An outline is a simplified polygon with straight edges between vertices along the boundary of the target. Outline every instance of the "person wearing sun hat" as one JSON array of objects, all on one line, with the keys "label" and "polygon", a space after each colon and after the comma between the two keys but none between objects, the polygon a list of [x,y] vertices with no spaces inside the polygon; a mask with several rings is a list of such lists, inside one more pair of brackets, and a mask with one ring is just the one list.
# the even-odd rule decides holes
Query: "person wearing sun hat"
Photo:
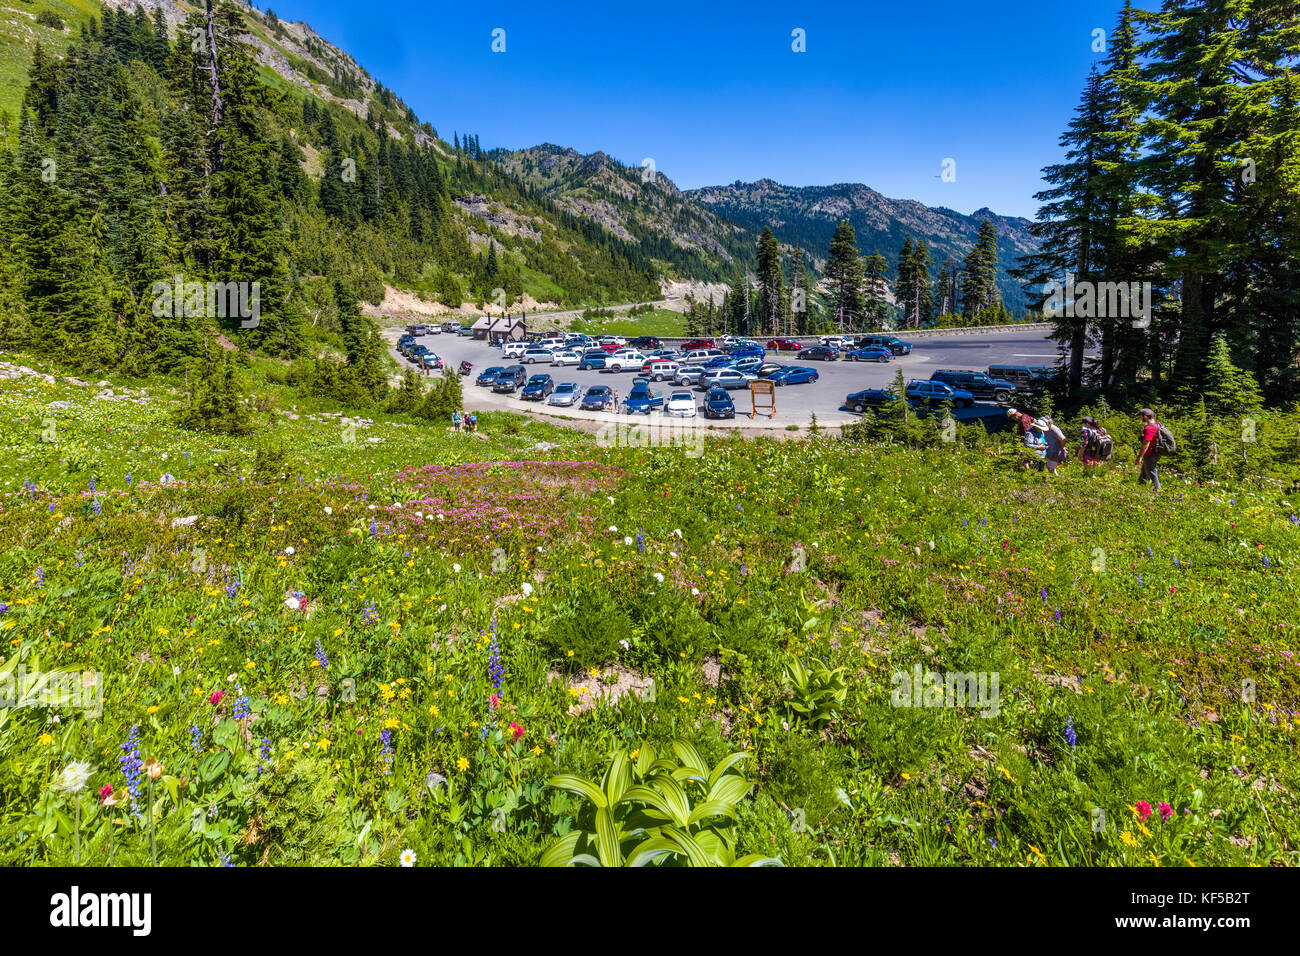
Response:
[{"label": "person wearing sun hat", "polygon": [[1057,466],[1065,462],[1068,457],[1068,449],[1064,432],[1053,421],[1050,416],[1042,416],[1033,423],[1034,428],[1043,433],[1047,446],[1045,458],[1045,466],[1049,474],[1055,474]]},{"label": "person wearing sun hat", "polygon": [[1033,416],[1022,412],[1014,408],[1007,408],[1007,418],[1013,421],[1022,437],[1032,426],[1034,421]]}]

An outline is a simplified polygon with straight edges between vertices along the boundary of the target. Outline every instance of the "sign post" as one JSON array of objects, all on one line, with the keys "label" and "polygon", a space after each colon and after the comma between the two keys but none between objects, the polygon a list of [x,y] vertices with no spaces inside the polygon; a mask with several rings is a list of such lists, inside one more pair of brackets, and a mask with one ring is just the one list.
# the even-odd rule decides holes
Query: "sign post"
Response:
[{"label": "sign post", "polygon": [[770,419],[776,415],[775,397],[775,384],[767,380],[756,380],[750,383],[751,401],[752,407],[749,416],[752,420],[758,413],[765,413]]}]

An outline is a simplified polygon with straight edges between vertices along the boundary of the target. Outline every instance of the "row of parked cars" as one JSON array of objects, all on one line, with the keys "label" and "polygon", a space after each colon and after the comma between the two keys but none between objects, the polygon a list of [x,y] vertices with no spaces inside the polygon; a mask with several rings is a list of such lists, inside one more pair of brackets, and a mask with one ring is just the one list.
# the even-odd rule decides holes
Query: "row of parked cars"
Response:
[{"label": "row of parked cars", "polygon": [[440,369],[444,366],[442,359],[427,346],[416,342],[415,334],[408,331],[400,337],[397,346],[398,351],[411,362],[418,366],[423,363],[424,367],[431,369]]},{"label": "row of parked cars", "polygon": [[[592,385],[585,390],[576,382],[555,382],[551,374],[539,373],[529,377],[522,365],[507,368],[487,370],[476,379],[476,384],[504,393],[518,392],[521,400],[543,402],[556,407],[576,407],[591,411],[619,411],[616,391],[609,385]],[[671,416],[693,417],[697,415],[696,397],[690,390],[673,391],[667,398],[651,389],[649,379],[638,375],[623,403],[625,412],[648,414],[656,408]],[[707,388],[703,403],[698,410],[709,418],[735,418],[735,406],[726,387],[716,385]]]},{"label": "row of parked cars", "polygon": [[405,326],[406,335],[416,337],[425,335],[447,333],[461,335],[467,335],[472,334],[472,326],[462,326],[459,322],[449,321],[439,324],[416,324]]},{"label": "row of parked cars", "polygon": [[[943,369],[934,371],[930,379],[909,381],[905,387],[906,398],[913,407],[934,407],[945,404],[958,408],[970,407],[977,400],[992,400],[1006,405],[1020,389],[1057,372],[1055,368],[1039,367],[997,366],[989,368],[988,372]],[[895,400],[896,396],[891,392],[879,389],[865,389],[846,396],[845,406],[860,414],[868,407],[879,407]]]}]

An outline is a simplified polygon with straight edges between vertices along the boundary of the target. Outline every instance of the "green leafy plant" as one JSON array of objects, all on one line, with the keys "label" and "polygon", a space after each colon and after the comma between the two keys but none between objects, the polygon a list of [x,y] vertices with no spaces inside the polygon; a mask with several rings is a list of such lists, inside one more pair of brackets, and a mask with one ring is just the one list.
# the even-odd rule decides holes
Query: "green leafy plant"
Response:
[{"label": "green leafy plant", "polygon": [[786,664],[782,680],[785,707],[792,717],[806,722],[815,728],[821,727],[837,718],[842,705],[847,695],[847,685],[843,667],[832,669],[817,659],[806,667],[797,660],[791,659]]},{"label": "green leafy plant", "polygon": [[[679,740],[672,743],[673,755],[658,755],[648,743],[629,754],[625,749],[616,752],[599,786],[577,775],[558,775],[549,785],[584,797],[594,808],[593,829],[566,833],[542,855],[541,865],[638,866],[670,863],[691,866],[734,866],[779,865],[779,860],[752,854],[736,859],[736,807],[749,793],[754,783],[736,768],[749,756],[744,752],[731,753],[710,770],[692,744]],[[704,798],[693,805],[687,786],[691,785]]]}]

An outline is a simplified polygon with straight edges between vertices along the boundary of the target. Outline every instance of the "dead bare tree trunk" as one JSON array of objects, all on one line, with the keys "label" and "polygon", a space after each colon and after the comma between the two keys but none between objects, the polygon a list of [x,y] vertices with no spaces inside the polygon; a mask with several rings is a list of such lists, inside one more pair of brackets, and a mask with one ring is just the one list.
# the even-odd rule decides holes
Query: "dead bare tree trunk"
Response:
[{"label": "dead bare tree trunk", "polygon": [[[208,135],[215,135],[224,118],[224,107],[217,64],[217,45],[215,25],[215,12],[213,0],[206,0],[206,34],[208,51],[208,65],[209,79],[212,91],[212,124]],[[219,136],[215,138],[216,168],[219,172],[224,167],[224,146]]]}]

